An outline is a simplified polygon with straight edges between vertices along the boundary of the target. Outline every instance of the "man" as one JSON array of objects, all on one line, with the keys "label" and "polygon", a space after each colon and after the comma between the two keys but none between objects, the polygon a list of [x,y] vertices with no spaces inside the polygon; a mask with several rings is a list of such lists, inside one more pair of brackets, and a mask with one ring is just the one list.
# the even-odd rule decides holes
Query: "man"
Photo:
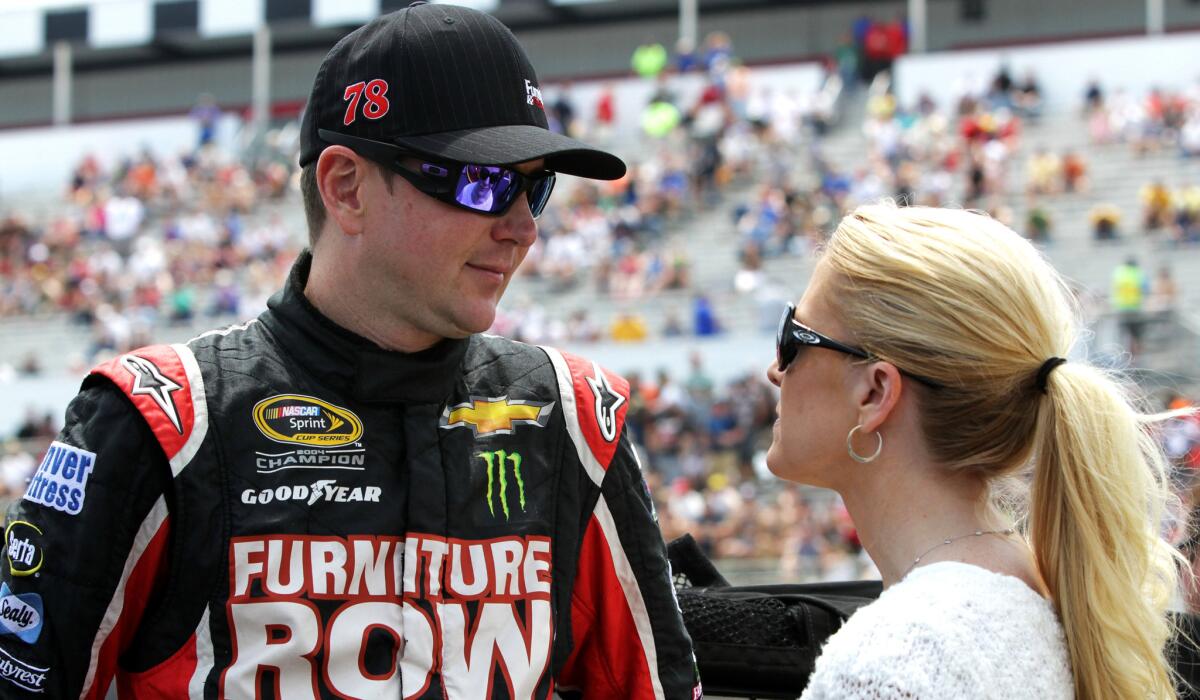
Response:
[{"label": "man", "polygon": [[1145,300],[1150,291],[1150,282],[1148,277],[1134,256],[1128,256],[1123,263],[1114,268],[1111,281],[1110,297],[1112,308],[1117,313],[1118,323],[1123,340],[1132,359],[1137,359],[1142,351],[1142,340],[1146,324],[1144,309]]},{"label": "man", "polygon": [[[479,166],[472,166],[465,173],[469,181],[461,190],[463,197],[463,201],[468,203],[471,208],[483,211],[487,211],[493,207],[493,191],[495,187],[494,179],[499,179],[501,175],[491,171],[498,170],[494,168],[486,168]],[[511,187],[511,182],[506,182],[501,185],[507,187]]]},{"label": "man", "polygon": [[[436,698],[663,697],[699,695],[691,649],[673,594],[664,548],[624,422],[628,383],[581,358],[485,335],[502,292],[536,237],[535,222],[559,172],[610,180],[625,172],[620,159],[548,131],[536,75],[512,34],[492,17],[463,8],[419,3],[356,29],[333,48],[319,69],[302,127],[302,185],[312,244],[260,318],[177,345],[143,348],[96,368],[68,410],[66,425],[10,516],[0,612],[0,696],[102,697],[113,676],[127,697]],[[499,174],[488,207],[463,196],[464,173],[474,164]],[[491,69],[474,71],[483,55]]]}]

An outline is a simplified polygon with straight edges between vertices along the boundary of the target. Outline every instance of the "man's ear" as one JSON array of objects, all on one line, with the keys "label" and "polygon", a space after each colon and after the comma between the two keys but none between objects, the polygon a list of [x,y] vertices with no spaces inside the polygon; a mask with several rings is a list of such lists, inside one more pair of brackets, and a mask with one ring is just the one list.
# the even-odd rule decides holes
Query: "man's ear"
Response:
[{"label": "man's ear", "polygon": [[333,145],[326,148],[318,158],[316,173],[316,181],[328,216],[344,234],[359,235],[365,229],[363,192],[370,169],[363,158],[344,146]]},{"label": "man's ear", "polygon": [[888,419],[899,403],[903,390],[903,383],[899,370],[889,362],[877,361],[868,365],[865,372],[855,385],[855,394],[860,424],[863,432],[869,433],[879,429]]}]

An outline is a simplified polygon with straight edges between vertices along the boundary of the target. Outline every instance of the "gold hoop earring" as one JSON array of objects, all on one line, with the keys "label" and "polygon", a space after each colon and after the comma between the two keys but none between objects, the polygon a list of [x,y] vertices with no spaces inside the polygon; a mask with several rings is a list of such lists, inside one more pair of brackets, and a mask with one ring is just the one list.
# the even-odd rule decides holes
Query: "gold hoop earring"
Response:
[{"label": "gold hoop earring", "polygon": [[861,425],[856,425],[849,431],[846,441],[847,450],[850,457],[859,463],[869,463],[875,460],[880,454],[883,448],[883,437],[878,431],[874,431],[878,441],[876,449],[873,454],[865,457],[856,453],[852,443],[855,433],[860,430]]}]

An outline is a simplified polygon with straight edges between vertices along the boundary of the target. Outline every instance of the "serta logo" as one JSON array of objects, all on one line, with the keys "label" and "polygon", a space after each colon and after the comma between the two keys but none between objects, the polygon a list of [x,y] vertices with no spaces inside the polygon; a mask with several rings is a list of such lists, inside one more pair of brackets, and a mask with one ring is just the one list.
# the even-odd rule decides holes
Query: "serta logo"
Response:
[{"label": "serta logo", "polygon": [[14,576],[27,576],[35,574],[41,567],[43,563],[43,553],[37,543],[42,531],[33,524],[23,521],[12,521],[5,530],[5,540],[10,573]]},{"label": "serta logo", "polygon": [[253,410],[253,420],[263,435],[277,442],[325,448],[346,445],[356,441],[363,436],[363,423],[353,412],[316,398],[302,395],[287,394],[269,398],[257,403]]},{"label": "serta logo", "polygon": [[[385,537],[278,536],[233,538],[230,543],[231,590],[227,605],[234,659],[221,676],[220,697],[255,697],[263,669],[272,669],[278,698],[314,698],[316,681],[340,697],[401,697],[401,687],[413,697],[429,686],[435,673],[441,673],[443,688],[454,688],[449,697],[489,698],[506,686],[509,698],[532,698],[548,669],[554,628],[550,612],[551,554],[549,537],[458,540],[411,533],[404,539]],[[370,669],[362,664],[366,658],[399,659],[385,669]],[[318,609],[313,600],[342,601],[333,611]]]},{"label": "serta logo", "polygon": [[445,407],[439,424],[442,429],[468,426],[477,437],[495,434],[513,434],[516,425],[533,425],[539,427],[546,427],[554,405],[553,402],[539,402],[520,400],[509,400],[506,395],[494,398],[471,397],[469,402]]},{"label": "serta logo", "polygon": [[505,519],[509,520],[510,514],[508,496],[508,469],[511,468],[516,485],[521,512],[525,512],[525,493],[521,470],[522,458],[520,454],[515,452],[510,453],[503,450],[479,453],[479,456],[486,462],[487,481],[486,500],[490,512],[494,517],[495,513],[493,501],[494,483],[498,479],[499,484],[498,497]]}]

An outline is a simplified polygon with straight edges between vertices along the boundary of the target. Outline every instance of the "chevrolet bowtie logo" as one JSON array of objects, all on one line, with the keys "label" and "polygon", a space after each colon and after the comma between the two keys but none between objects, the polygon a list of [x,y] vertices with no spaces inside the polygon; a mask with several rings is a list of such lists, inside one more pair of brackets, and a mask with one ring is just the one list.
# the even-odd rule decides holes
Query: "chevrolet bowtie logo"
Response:
[{"label": "chevrolet bowtie logo", "polygon": [[510,400],[505,396],[494,398],[471,397],[470,402],[445,407],[440,422],[440,427],[444,429],[466,426],[477,436],[497,434],[512,434],[516,425],[535,425],[539,427],[546,427],[555,402],[548,403],[518,400]]}]

